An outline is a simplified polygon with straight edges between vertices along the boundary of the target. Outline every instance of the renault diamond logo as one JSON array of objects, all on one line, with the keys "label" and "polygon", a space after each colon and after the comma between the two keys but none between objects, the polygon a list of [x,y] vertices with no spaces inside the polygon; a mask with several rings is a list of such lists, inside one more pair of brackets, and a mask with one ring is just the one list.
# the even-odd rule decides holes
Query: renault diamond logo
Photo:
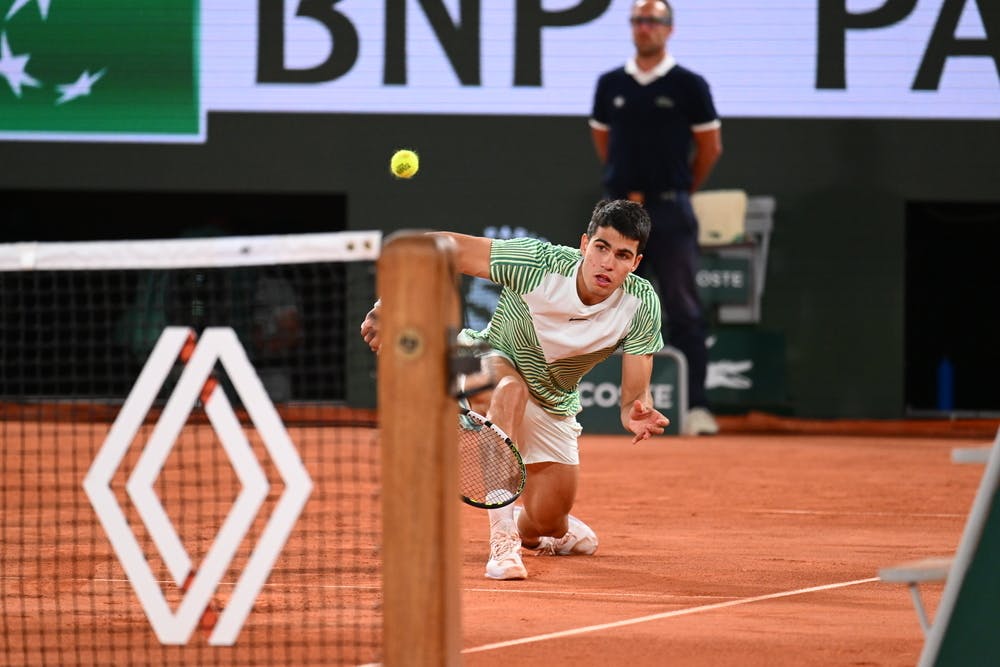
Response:
[{"label": "renault diamond logo", "polygon": [[[210,636],[209,644],[232,646],[311,492],[312,482],[234,331],[229,328],[206,328],[189,359],[125,486],[127,492],[174,581],[182,588],[191,573],[195,574],[175,614],[171,609],[110,486],[114,476],[173,366],[177,363],[186,344],[195,340],[193,331],[185,327],[165,328],[86,476],[83,486],[161,644],[186,644],[269,493],[269,483],[223,390],[209,378],[216,363],[221,363],[252,420],[284,484],[284,490]],[[153,487],[157,478],[202,391],[205,411],[243,487],[196,572],[182,542]]]}]

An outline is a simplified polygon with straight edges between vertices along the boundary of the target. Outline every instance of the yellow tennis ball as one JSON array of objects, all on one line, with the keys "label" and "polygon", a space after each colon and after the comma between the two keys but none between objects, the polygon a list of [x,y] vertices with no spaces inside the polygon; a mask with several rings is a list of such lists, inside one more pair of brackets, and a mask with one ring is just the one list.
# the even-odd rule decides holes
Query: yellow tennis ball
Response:
[{"label": "yellow tennis ball", "polygon": [[392,156],[390,164],[391,173],[398,178],[410,178],[416,174],[419,168],[419,159],[417,154],[413,150],[397,150]]}]

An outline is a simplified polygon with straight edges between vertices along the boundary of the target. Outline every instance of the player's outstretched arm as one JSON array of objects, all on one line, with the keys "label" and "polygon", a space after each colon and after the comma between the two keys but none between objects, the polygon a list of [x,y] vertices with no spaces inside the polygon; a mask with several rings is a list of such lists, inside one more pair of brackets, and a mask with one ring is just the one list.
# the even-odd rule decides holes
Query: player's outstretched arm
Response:
[{"label": "player's outstretched arm", "polygon": [[626,429],[634,435],[633,444],[663,433],[670,422],[665,416],[654,408],[649,386],[651,376],[653,359],[652,355],[636,355],[624,354],[622,362],[621,422]]},{"label": "player's outstretched arm", "polygon": [[486,279],[490,279],[490,256],[493,239],[450,232],[433,232],[434,235],[445,237],[449,239],[455,244],[457,268],[460,273]]},{"label": "player's outstretched arm", "polygon": [[[463,274],[489,279],[490,259],[492,240],[485,237],[479,237],[449,232],[430,232],[434,235],[449,239],[455,246],[456,269]],[[381,305],[381,301],[376,301],[375,305],[366,315],[361,325],[360,331],[363,338],[372,350],[377,353],[381,344],[379,332],[379,310]]]}]

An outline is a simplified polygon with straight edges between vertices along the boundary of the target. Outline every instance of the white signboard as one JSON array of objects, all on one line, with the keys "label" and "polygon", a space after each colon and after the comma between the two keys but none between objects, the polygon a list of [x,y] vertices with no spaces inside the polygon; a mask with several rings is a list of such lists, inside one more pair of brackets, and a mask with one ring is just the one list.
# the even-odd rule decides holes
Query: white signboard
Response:
[{"label": "white signboard", "polygon": [[[631,56],[630,0],[204,0],[104,0],[98,5],[77,0],[0,0],[0,138],[202,141],[209,111],[588,116],[596,77]],[[668,46],[679,62],[707,77],[721,117],[799,117],[1000,119],[1000,3],[992,0],[675,0],[675,30]]]}]

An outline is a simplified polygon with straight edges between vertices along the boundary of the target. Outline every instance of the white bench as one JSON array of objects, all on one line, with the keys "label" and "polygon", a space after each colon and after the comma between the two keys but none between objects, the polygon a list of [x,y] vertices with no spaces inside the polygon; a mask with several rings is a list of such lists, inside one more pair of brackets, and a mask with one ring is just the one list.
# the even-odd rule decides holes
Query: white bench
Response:
[{"label": "white bench", "polygon": [[[953,558],[942,556],[904,562],[878,570],[878,575],[880,580],[886,583],[902,583],[908,586],[922,628],[926,636],[930,628],[930,622],[919,589],[921,583],[946,581]],[[974,447],[954,448],[951,453],[952,463],[973,463],[986,464],[992,445],[984,445]]]},{"label": "white bench", "polygon": [[905,583],[909,588],[918,617],[925,636],[930,631],[930,622],[919,589],[919,584],[927,582],[938,582],[946,580],[952,563],[952,557],[932,557],[901,563],[893,566],[880,569],[878,573],[880,581],[888,583]]},{"label": "white bench", "polygon": [[[987,463],[954,557],[935,557],[905,562],[880,569],[878,575],[880,580],[887,583],[903,583],[908,586],[926,639],[919,663],[920,667],[936,665],[944,652],[944,661],[952,665],[956,645],[962,645],[962,664],[998,664],[992,660],[1000,655],[1000,636],[991,630],[984,632],[974,624],[962,626],[958,620],[954,628],[950,627],[960,605],[965,610],[967,620],[969,610],[986,613],[995,619],[1000,598],[996,596],[995,582],[985,584],[980,580],[965,582],[966,577],[978,553],[979,577],[982,577],[982,563],[995,563],[997,523],[999,517],[991,512],[1000,499],[1000,429],[993,444],[985,447],[957,448],[952,451],[952,461],[958,463]],[[933,624],[928,618],[919,589],[921,583],[942,581],[945,585]],[[942,647],[946,633],[954,638],[943,652]],[[988,531],[993,537],[983,540]],[[971,633],[972,641],[964,640]]]}]

